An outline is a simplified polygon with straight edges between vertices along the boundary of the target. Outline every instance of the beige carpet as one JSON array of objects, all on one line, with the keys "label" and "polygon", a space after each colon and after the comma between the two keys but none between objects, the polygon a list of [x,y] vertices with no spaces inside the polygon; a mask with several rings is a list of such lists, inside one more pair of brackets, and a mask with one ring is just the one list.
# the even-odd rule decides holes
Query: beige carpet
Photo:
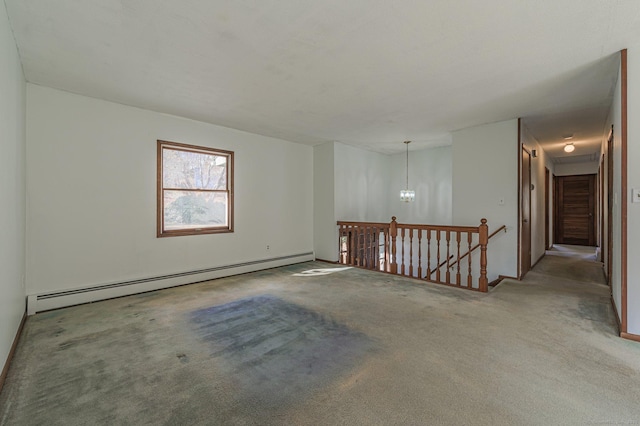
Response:
[{"label": "beige carpet", "polygon": [[[29,318],[0,401],[0,425],[150,424],[311,425],[467,424],[488,425],[539,424],[633,424],[640,420],[640,344],[617,338],[608,287],[602,283],[601,264],[574,257],[549,255],[521,282],[505,280],[487,295],[356,269],[331,271],[332,265],[314,262],[44,313]],[[312,269],[325,270],[325,275],[304,273]]]}]

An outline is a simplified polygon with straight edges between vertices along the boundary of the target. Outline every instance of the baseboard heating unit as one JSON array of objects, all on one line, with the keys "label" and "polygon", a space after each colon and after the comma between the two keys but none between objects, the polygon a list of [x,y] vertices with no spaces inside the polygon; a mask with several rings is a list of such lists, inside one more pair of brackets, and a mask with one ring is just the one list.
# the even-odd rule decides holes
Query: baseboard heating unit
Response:
[{"label": "baseboard heating unit", "polygon": [[170,274],[91,286],[36,294],[27,295],[27,312],[29,316],[38,312],[134,294],[182,285],[251,272],[282,266],[314,260],[314,252],[308,252],[271,258],[201,269]]}]

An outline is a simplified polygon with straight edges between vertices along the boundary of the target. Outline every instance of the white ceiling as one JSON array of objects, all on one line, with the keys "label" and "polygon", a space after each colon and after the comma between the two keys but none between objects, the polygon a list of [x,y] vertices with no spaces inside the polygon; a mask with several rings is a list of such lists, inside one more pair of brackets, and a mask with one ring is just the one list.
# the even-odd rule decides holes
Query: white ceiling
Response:
[{"label": "white ceiling", "polygon": [[450,131],[480,124],[521,117],[533,135],[543,143],[556,143],[564,131],[589,140],[601,138],[617,70],[617,51],[640,39],[640,3],[636,0],[530,0],[440,0],[401,2],[384,0],[5,0],[28,82],[310,145],[328,141],[337,141],[382,152],[403,151],[403,140],[412,140],[411,149],[450,143]]}]

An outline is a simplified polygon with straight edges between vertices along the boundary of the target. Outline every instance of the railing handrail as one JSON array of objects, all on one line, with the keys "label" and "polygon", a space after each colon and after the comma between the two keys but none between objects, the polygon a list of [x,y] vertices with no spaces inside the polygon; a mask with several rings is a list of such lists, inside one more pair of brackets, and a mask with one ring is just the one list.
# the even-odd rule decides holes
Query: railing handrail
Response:
[{"label": "railing handrail", "polygon": [[342,226],[359,226],[380,227],[384,227],[389,228],[390,224],[388,223],[374,222],[369,222],[347,221],[337,221],[337,225]]},{"label": "railing handrail", "polygon": [[478,232],[480,227],[468,226],[441,225],[414,224],[402,224],[398,223],[396,228],[406,228],[426,230],[446,231],[459,232]]},{"label": "railing handrail", "polygon": [[[478,232],[479,227],[475,226],[440,225],[418,224],[410,224],[396,223],[397,228],[429,230],[443,231]],[[337,226],[358,226],[381,227],[390,227],[390,223],[372,222],[346,221],[337,221]]]},{"label": "railing handrail", "polygon": [[[470,254],[472,252],[481,246],[480,245],[479,243],[478,243],[469,250],[458,259],[456,261],[449,265],[449,269],[450,268],[454,266],[460,261]],[[497,229],[487,237],[490,239],[503,229],[504,229],[506,233],[506,225],[503,225]],[[438,266],[441,268],[442,264]]]}]

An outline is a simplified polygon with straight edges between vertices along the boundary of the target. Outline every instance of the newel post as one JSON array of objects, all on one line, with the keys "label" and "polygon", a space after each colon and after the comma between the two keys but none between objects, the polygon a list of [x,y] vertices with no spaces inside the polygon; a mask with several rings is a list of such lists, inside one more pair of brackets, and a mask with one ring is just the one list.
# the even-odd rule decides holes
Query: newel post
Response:
[{"label": "newel post", "polygon": [[487,253],[488,235],[488,231],[487,220],[483,218],[479,227],[479,243],[481,251],[480,256],[480,269],[479,286],[479,290],[483,292],[488,292],[487,265]]},{"label": "newel post", "polygon": [[391,252],[390,273],[397,274],[396,248],[397,226],[396,217],[393,215],[389,230],[391,241]]}]

